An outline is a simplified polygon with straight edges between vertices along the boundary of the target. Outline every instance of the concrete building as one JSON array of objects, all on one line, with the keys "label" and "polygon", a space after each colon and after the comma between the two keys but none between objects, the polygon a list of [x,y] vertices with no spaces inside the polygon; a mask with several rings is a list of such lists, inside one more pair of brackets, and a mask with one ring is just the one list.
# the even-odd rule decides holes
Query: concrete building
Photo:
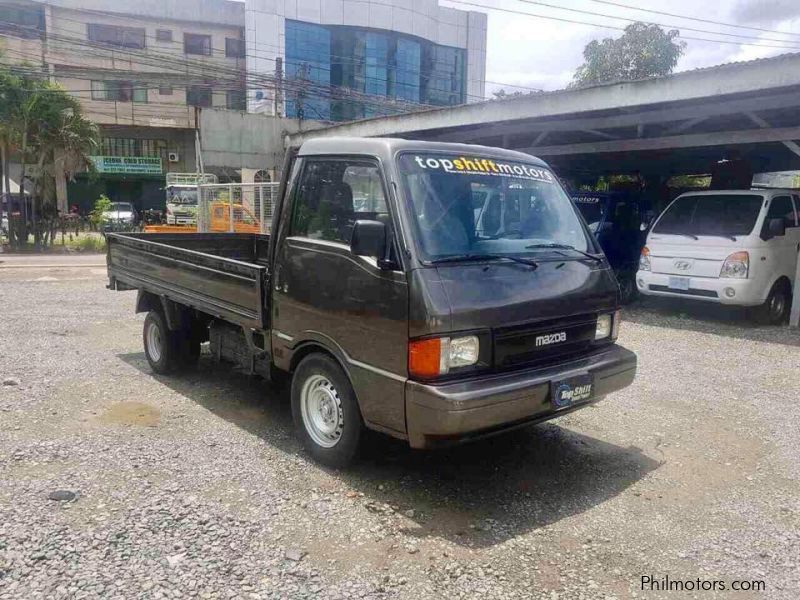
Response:
[{"label": "concrete building", "polygon": [[313,120],[344,121],[404,112],[410,105],[447,106],[485,99],[486,14],[439,6],[435,0],[246,0],[247,69],[254,84],[247,101],[251,111]]},{"label": "concrete building", "polygon": [[[139,208],[163,205],[165,172],[195,171],[195,131],[199,107],[245,110],[244,4],[226,0],[138,0],[132,3],[109,0],[13,0],[0,3],[0,40],[4,62],[38,65],[54,81],[81,100],[86,116],[101,126],[101,145],[94,160],[98,171],[98,177],[80,176],[65,189],[65,181],[58,184],[60,210],[77,203],[85,210],[103,192],[116,201],[134,201]],[[121,166],[116,159],[123,157],[141,159]]]},{"label": "concrete building", "polygon": [[[140,209],[163,205],[164,173],[196,170],[195,133],[204,122],[231,144],[221,148],[219,139],[202,141],[211,151],[204,167],[220,176],[249,181],[276,176],[275,154],[284,134],[315,126],[302,122],[348,120],[407,111],[420,105],[445,106],[483,99],[485,83],[486,15],[437,6],[437,0],[180,0],[0,0],[0,45],[4,62],[34,64],[82,101],[86,115],[101,126],[102,141],[95,160],[99,177],[79,176],[75,182],[57,181],[59,209],[76,203],[85,211],[102,192],[117,201],[134,201]],[[246,110],[247,103],[252,111],[275,116],[275,122],[262,126],[246,118],[214,114],[202,120],[201,109]],[[241,137],[256,131],[276,131],[275,139],[264,139],[259,151]],[[235,135],[214,125],[232,120],[240,125]],[[246,154],[234,151],[243,144],[251,149]]]}]

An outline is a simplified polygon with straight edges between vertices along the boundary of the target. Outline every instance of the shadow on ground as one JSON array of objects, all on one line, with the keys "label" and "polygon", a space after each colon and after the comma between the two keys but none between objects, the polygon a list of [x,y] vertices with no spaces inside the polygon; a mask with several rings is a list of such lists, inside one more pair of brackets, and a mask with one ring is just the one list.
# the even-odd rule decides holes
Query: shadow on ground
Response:
[{"label": "shadow on ground", "polygon": [[765,326],[754,323],[744,308],[721,305],[710,303],[672,298],[641,297],[638,301],[624,308],[623,315],[623,327],[626,321],[642,325],[660,327],[678,330],[688,330],[746,340],[782,344],[792,346],[800,346],[800,330],[791,328],[786,325],[780,326]]},{"label": "shadow on ground", "polygon": [[[368,500],[368,507],[380,512],[387,505],[408,514],[406,534],[418,538],[443,538],[468,547],[486,547],[509,540],[537,528],[583,512],[614,498],[660,465],[636,447],[625,448],[548,423],[523,429],[484,440],[437,451],[413,451],[403,442],[377,434],[368,433],[360,462],[347,471],[331,473]],[[155,378],[175,391],[284,452],[294,454],[303,451],[293,437],[288,390],[277,391],[263,381],[238,372],[203,355],[198,371],[179,376],[164,377],[152,375],[143,353],[119,354],[120,359]],[[614,411],[613,399],[585,410]]]}]

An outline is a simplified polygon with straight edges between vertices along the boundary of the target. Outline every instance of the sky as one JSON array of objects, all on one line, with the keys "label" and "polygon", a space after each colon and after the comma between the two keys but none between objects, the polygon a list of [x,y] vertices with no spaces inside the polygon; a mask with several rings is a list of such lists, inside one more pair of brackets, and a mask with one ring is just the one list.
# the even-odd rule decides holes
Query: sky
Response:
[{"label": "sky", "polygon": [[[707,42],[687,39],[687,46],[675,72],[737,61],[743,61],[800,51],[800,0],[670,0],[611,0],[615,3],[667,12],[674,14],[768,30],[768,32],[724,26],[618,7],[593,0],[466,0],[470,5],[448,0],[440,0],[440,4],[464,10],[482,11],[488,13],[487,68],[487,96],[503,86],[507,91],[524,90],[511,85],[547,90],[561,89],[569,83],[577,67],[583,62],[582,50],[590,40],[623,35],[621,31],[599,27],[605,25],[622,28],[633,20],[657,23],[681,30],[684,36],[716,39],[734,43]],[[474,4],[597,24],[582,25],[479,8]],[[623,17],[618,19],[566,11],[553,6]],[[686,27],[714,32],[722,32],[744,36],[740,38],[686,30]],[[794,31],[792,35],[777,33]]]}]

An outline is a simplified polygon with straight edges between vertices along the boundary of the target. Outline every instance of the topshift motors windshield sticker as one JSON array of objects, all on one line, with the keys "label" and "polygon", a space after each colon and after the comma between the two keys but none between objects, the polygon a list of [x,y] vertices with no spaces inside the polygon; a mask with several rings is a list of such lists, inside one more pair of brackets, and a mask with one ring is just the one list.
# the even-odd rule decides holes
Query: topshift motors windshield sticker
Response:
[{"label": "topshift motors windshield sticker", "polygon": [[555,178],[549,170],[520,163],[499,162],[492,159],[473,157],[468,158],[463,156],[448,158],[415,155],[414,160],[419,167],[426,170],[437,170],[456,174],[485,175],[502,176],[539,181],[549,183],[555,183]]}]

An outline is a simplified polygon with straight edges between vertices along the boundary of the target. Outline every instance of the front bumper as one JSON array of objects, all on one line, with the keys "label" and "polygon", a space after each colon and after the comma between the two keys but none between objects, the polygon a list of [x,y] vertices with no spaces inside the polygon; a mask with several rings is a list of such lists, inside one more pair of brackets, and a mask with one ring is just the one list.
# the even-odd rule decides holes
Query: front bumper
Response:
[{"label": "front bumper", "polygon": [[[488,376],[484,378],[434,385],[409,381],[406,390],[406,414],[409,443],[413,448],[425,448],[483,436],[531,423],[550,419],[600,400],[604,396],[632,384],[638,362],[635,354],[618,345],[612,345],[580,358],[546,367]],[[550,382],[586,373],[593,375],[595,388],[592,400],[561,410],[554,410],[550,396]]]},{"label": "front bumper", "polygon": [[708,302],[741,306],[752,306],[761,304],[765,301],[764,292],[764,286],[753,279],[742,279],[703,277],[690,277],[690,290],[675,290],[668,288],[671,275],[646,271],[639,271],[636,276],[638,291],[644,295],[695,299]]}]

